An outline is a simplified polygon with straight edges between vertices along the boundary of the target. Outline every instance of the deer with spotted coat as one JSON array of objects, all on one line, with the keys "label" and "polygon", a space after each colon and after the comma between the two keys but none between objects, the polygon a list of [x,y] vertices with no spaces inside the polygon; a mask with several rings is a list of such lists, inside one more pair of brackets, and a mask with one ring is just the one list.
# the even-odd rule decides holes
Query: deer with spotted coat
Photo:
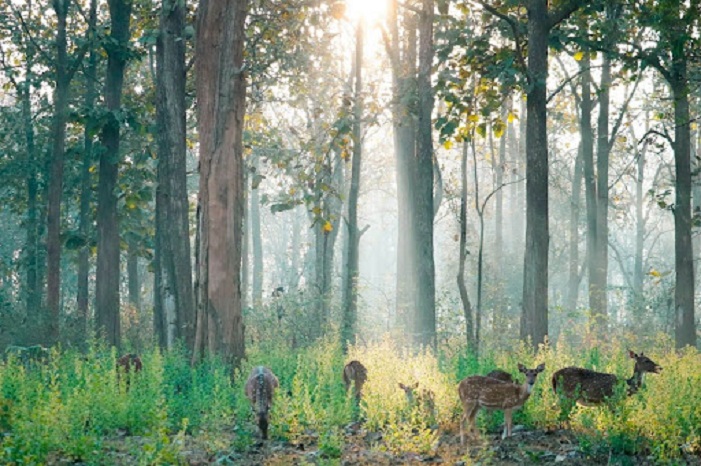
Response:
[{"label": "deer with spotted coat", "polygon": [[279,382],[277,378],[269,368],[263,366],[253,367],[245,386],[245,392],[246,396],[250,401],[256,416],[256,422],[261,432],[263,440],[266,440],[268,436],[269,414],[270,408],[272,407],[274,391],[279,387]]},{"label": "deer with spotted coat", "polygon": [[526,376],[526,381],[521,385],[515,383],[503,381],[492,377],[476,375],[463,379],[458,386],[459,395],[464,412],[460,424],[460,432],[461,444],[464,444],[464,425],[467,420],[469,424],[468,434],[477,430],[476,423],[476,416],[480,408],[504,410],[505,424],[502,439],[510,436],[512,432],[512,411],[521,407],[529,398],[537,377],[544,370],[545,365],[541,364],[534,369],[528,369],[522,364],[518,364],[518,370]]}]

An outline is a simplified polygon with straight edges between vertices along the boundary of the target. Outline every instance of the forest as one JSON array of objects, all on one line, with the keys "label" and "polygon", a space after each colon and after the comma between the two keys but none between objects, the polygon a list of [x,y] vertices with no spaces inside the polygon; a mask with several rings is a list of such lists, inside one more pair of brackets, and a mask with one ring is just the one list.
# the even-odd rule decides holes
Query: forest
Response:
[{"label": "forest", "polygon": [[701,319],[696,315],[701,240],[701,0],[0,0],[0,371],[0,465],[174,465],[621,464],[701,464]]}]

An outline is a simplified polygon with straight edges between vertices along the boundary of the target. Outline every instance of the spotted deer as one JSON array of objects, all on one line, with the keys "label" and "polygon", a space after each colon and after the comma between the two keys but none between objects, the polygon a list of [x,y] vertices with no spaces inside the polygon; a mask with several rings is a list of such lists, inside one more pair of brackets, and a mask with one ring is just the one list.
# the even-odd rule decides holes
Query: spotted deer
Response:
[{"label": "spotted deer", "polygon": [[360,401],[362,394],[362,388],[367,379],[367,370],[363,364],[356,360],[353,360],[346,364],[343,370],[343,379],[345,386],[346,392],[349,390],[352,384],[354,388],[354,395],[356,400]]},{"label": "spotted deer", "polygon": [[[552,387],[555,392],[566,398],[584,405],[597,405],[612,397],[615,392],[615,388],[620,378],[613,374],[598,372],[588,369],[576,367],[566,367],[555,372],[552,377]],[[662,369],[659,365],[646,356],[641,351],[639,355],[629,350],[629,357],[635,360],[633,376],[626,380],[628,397],[637,392],[642,384],[645,373],[659,373]]]},{"label": "spotted deer", "polygon": [[404,391],[408,408],[413,409],[418,407],[429,422],[433,422],[435,418],[435,395],[432,390],[424,388],[419,391],[417,391],[420,382],[415,382],[414,384],[408,386],[401,383],[398,384],[400,389]]},{"label": "spotted deer", "polygon": [[515,382],[511,374],[502,370],[498,369],[495,369],[488,373],[487,376],[488,377],[503,381],[504,382],[514,383]]},{"label": "spotted deer", "polygon": [[246,396],[250,401],[256,417],[256,422],[261,432],[263,440],[266,440],[268,436],[269,414],[270,408],[272,407],[274,391],[279,387],[279,382],[275,375],[269,368],[262,366],[253,367],[245,386],[245,392]]},{"label": "spotted deer", "polygon": [[118,358],[116,363],[117,371],[117,381],[120,381],[123,373],[125,378],[125,386],[126,390],[129,390],[132,377],[143,369],[143,362],[137,354],[129,353],[130,354],[125,354]]},{"label": "spotted deer", "polygon": [[521,407],[529,398],[537,377],[544,370],[545,365],[541,364],[534,369],[527,369],[523,364],[518,364],[519,372],[525,374],[526,380],[522,385],[504,381],[491,377],[477,375],[465,378],[460,383],[458,389],[460,398],[464,412],[460,424],[460,432],[461,444],[464,444],[464,427],[465,421],[469,422],[468,435],[476,430],[476,416],[480,408],[504,410],[505,425],[502,438],[510,437],[512,429],[512,411]]}]

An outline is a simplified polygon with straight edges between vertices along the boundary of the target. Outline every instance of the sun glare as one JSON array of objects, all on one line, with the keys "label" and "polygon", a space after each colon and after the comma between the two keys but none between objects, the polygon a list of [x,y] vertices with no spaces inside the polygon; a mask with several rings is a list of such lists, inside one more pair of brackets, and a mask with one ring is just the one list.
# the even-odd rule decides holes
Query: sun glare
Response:
[{"label": "sun glare", "polygon": [[382,21],[386,15],[387,5],[387,0],[346,0],[347,9],[346,10],[347,17],[354,22],[360,19],[367,23],[372,24]]}]

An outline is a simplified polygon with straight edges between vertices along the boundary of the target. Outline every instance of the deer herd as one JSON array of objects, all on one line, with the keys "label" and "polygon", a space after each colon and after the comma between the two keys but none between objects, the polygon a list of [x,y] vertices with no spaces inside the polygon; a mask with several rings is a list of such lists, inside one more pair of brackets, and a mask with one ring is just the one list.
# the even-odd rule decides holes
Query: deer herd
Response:
[{"label": "deer herd", "polygon": [[[512,412],[527,403],[539,374],[545,370],[545,363],[530,369],[519,363],[517,370],[526,377],[523,383],[517,383],[510,373],[496,369],[484,376],[472,375],[459,382],[458,391],[463,413],[460,423],[460,436],[461,444],[465,443],[465,422],[469,424],[467,435],[477,432],[476,417],[480,408],[503,411],[505,423],[502,438],[512,435]],[[577,403],[587,406],[611,403],[616,393],[616,388],[620,380],[616,375],[578,367],[566,367],[554,372],[551,381],[553,391],[559,396],[562,403]],[[263,439],[267,439],[269,412],[272,405],[274,392],[279,385],[278,379],[269,368],[260,366],[253,369],[245,386],[245,393],[251,403]],[[409,385],[399,383],[399,388],[404,391],[408,409],[418,408],[425,419],[435,419],[435,394],[431,390],[424,388],[419,391],[419,381]],[[637,354],[629,350],[629,357],[635,361],[633,376],[625,380],[625,393],[629,396],[637,393],[641,387],[646,373],[660,373],[661,367],[642,353]],[[368,371],[360,361],[352,360],[344,366],[342,376],[346,391],[353,389],[352,394],[357,403],[361,400],[363,387],[368,378]]]}]

